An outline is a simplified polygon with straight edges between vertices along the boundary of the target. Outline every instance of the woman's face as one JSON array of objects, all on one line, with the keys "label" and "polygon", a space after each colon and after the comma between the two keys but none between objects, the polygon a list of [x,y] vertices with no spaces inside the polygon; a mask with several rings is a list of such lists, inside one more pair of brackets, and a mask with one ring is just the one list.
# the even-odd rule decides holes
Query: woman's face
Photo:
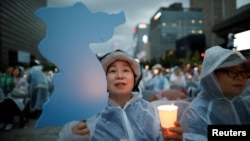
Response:
[{"label": "woman's face", "polygon": [[160,69],[153,69],[153,75],[158,75],[160,73]]},{"label": "woman's face", "polygon": [[241,64],[234,67],[222,68],[218,70],[215,71],[215,76],[216,76],[219,83],[221,87],[222,91],[224,94],[224,96],[230,99],[232,99],[234,96],[239,95],[241,94],[245,87],[247,82],[247,78],[245,77],[247,74],[245,67]]},{"label": "woman's face", "polygon": [[125,61],[118,60],[116,61],[110,65],[107,71],[107,81],[109,93],[113,95],[122,95],[131,94],[134,84],[135,79],[134,74],[130,65]]},{"label": "woman's face", "polygon": [[19,77],[20,72],[18,68],[15,68],[13,72],[13,76],[15,77]]}]

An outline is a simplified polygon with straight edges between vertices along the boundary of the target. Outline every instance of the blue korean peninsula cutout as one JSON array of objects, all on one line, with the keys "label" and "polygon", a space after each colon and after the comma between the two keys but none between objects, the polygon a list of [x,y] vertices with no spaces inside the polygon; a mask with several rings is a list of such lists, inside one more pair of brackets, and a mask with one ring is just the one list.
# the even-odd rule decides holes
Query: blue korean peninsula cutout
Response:
[{"label": "blue korean peninsula cutout", "polygon": [[43,21],[47,26],[47,35],[39,44],[39,50],[42,55],[57,66],[60,71],[53,76],[54,90],[49,100],[43,105],[43,111],[36,124],[35,127],[39,128],[49,126],[60,126],[72,120],[81,120],[86,119],[94,115],[104,109],[107,103],[108,99],[107,86],[106,77],[101,65],[96,56],[91,50],[89,46],[90,43],[100,43],[105,42],[112,38],[114,32],[114,28],[119,25],[125,23],[125,16],[123,11],[117,14],[111,14],[100,12],[93,13],[82,3],[78,2],[73,5],[66,7],[52,7],[40,8],[34,14]]}]

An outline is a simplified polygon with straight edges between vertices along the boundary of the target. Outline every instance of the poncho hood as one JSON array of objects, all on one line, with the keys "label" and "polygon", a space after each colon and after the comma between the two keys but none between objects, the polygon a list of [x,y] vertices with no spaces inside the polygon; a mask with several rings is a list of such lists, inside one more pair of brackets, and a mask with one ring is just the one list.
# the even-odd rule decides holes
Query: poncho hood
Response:
[{"label": "poncho hood", "polygon": [[203,92],[205,90],[209,97],[219,98],[224,96],[222,93],[221,89],[217,80],[215,76],[214,75],[214,71],[220,68],[229,67],[241,64],[247,62],[247,60],[240,52],[236,51],[228,50],[230,49],[225,49],[219,46],[215,46],[206,50],[201,72],[201,84],[204,89],[203,88]]}]

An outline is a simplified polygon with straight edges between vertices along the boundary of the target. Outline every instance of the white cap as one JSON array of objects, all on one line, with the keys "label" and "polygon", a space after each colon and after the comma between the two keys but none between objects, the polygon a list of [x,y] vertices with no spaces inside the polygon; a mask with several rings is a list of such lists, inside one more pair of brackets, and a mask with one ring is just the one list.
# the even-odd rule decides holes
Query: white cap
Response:
[{"label": "white cap", "polygon": [[105,72],[106,74],[107,72],[107,70],[110,65],[111,64],[117,60],[120,60],[128,62],[133,71],[133,72],[135,76],[135,85],[133,90],[136,91],[138,91],[138,85],[142,76],[141,75],[141,71],[140,64],[132,57],[127,53],[123,51],[118,49],[119,50],[116,50],[112,52],[108,53],[105,55],[101,57],[100,56],[100,61],[102,65]]}]

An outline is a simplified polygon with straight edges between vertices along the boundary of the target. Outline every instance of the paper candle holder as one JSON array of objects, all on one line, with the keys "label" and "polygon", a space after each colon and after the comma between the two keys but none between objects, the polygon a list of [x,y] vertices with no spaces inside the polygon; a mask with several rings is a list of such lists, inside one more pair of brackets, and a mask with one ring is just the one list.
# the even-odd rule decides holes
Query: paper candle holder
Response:
[{"label": "paper candle holder", "polygon": [[161,105],[157,107],[159,115],[161,126],[164,128],[174,127],[175,126],[174,123],[177,119],[178,106],[171,104],[173,105]]}]

